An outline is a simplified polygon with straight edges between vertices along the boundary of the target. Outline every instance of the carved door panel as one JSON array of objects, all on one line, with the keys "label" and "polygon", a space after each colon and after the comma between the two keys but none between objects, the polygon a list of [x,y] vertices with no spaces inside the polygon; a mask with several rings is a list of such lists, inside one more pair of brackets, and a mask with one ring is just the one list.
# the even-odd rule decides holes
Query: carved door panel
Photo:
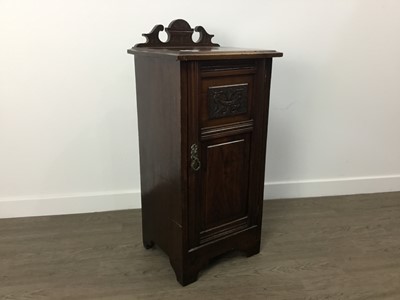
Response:
[{"label": "carved door panel", "polygon": [[251,226],[254,222],[255,201],[252,197],[251,188],[251,180],[254,175],[251,166],[253,162],[254,146],[253,132],[254,122],[253,112],[255,107],[254,96],[256,69],[252,61],[244,61],[239,65],[225,64],[209,66],[201,63],[195,67],[197,78],[196,90],[192,93],[191,126],[190,130],[194,143],[190,155],[191,161],[189,197],[189,205],[190,215],[195,217],[189,220],[190,235],[189,243],[192,248],[197,247],[243,230]]}]

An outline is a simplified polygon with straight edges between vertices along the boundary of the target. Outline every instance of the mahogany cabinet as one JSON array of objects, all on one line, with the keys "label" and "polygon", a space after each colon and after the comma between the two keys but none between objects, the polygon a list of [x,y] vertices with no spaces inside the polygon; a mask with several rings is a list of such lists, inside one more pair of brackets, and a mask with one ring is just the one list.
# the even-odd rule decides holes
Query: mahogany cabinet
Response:
[{"label": "mahogany cabinet", "polygon": [[[175,20],[165,29],[170,39],[162,43],[157,35],[165,28],[161,25],[154,26],[152,33],[146,34],[147,42],[133,47],[127,52],[135,55],[135,60],[141,180],[143,240],[146,249],[156,245],[167,253],[178,280],[184,286],[196,280],[199,271],[214,257],[231,250],[241,250],[249,257],[259,252],[260,244],[269,95],[272,58],[283,56],[277,51],[250,50],[220,47],[211,41],[211,36],[200,25],[193,30],[185,20]],[[200,33],[199,41],[193,43],[192,34],[194,30]]]}]

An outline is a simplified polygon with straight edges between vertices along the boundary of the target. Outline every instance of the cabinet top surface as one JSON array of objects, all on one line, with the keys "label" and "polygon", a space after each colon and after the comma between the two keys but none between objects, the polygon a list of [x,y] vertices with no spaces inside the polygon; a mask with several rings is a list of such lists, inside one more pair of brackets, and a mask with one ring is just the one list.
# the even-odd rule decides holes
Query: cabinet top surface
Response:
[{"label": "cabinet top surface", "polygon": [[144,55],[157,56],[174,57],[178,60],[195,60],[218,59],[262,58],[266,58],[279,57],[283,56],[283,54],[274,50],[245,49],[240,48],[222,47],[214,47],[182,48],[166,48],[136,47],[132,47],[134,48],[128,49],[128,53],[135,55]]},{"label": "cabinet top surface", "polygon": [[[171,22],[167,28],[160,24],[155,26],[151,32],[143,35],[146,39],[146,43],[140,43],[128,50],[128,53],[136,55],[144,55],[170,57],[180,60],[232,59],[249,58],[263,58],[282,57],[282,53],[272,50],[243,49],[237,48],[220,47],[220,45],[212,41],[213,35],[208,33],[202,26],[197,26],[193,29],[184,19],[178,19]],[[159,33],[165,29],[168,37],[165,43],[159,39]],[[199,39],[195,42],[192,35],[194,31],[199,32]]]}]

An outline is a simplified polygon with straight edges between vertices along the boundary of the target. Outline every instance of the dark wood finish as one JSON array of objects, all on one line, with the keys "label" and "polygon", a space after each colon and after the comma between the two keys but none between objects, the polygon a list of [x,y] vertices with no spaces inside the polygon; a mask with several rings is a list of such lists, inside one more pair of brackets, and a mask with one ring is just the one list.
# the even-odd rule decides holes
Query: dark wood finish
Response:
[{"label": "dark wood finish", "polygon": [[200,244],[217,239],[248,227],[249,218],[248,215],[249,197],[248,199],[249,187],[250,139],[250,134],[232,136],[209,140],[203,144],[202,159],[204,165],[201,176],[202,184],[200,199],[200,208],[197,216],[200,226]]},{"label": "dark wood finish", "polygon": [[[156,27],[148,36],[149,42],[135,47],[128,51],[135,56],[142,195],[143,223],[143,241],[146,248],[158,245],[167,253],[178,280],[183,286],[197,280],[198,273],[212,258],[234,249],[242,251],[249,256],[259,252],[260,242],[269,93],[272,59],[283,54],[273,51],[253,51],[231,50],[214,55],[214,50],[191,44],[192,29],[186,21],[178,20],[171,23],[167,31],[171,36],[163,48],[152,52],[150,47],[161,47],[156,38],[161,27]],[[169,49],[180,44],[180,49]],[[195,56],[191,56],[191,52],[195,47]]]},{"label": "dark wood finish", "polygon": [[210,119],[221,118],[240,114],[247,113],[248,107],[247,103],[248,93],[248,83],[240,83],[242,84],[237,84],[221,86],[211,87],[208,90],[207,100],[208,106],[208,110],[207,114]]},{"label": "dark wood finish", "polygon": [[[182,108],[179,97],[180,91],[180,66],[178,62],[160,57],[153,58],[149,57],[135,57],[135,63],[137,70],[141,70],[137,77],[137,94],[141,96],[137,100],[139,136],[141,173],[141,186],[143,218],[143,243],[147,249],[154,244],[156,236],[157,243],[165,252],[169,253],[171,260],[182,256],[181,247],[171,245],[175,242],[179,244],[180,240],[172,240],[172,237],[181,235],[182,222],[182,215],[181,208],[185,189],[181,174],[182,160],[186,164],[185,154],[181,156],[181,148],[185,147],[181,135],[181,122],[180,117]],[[149,88],[148,82],[160,83],[159,88]],[[167,231],[168,235],[159,234]]]},{"label": "dark wood finish", "polygon": [[[186,20],[178,19],[171,22],[165,30],[168,36],[167,41],[163,43],[159,38],[159,33],[164,30],[164,26],[159,24],[154,27],[150,33],[141,35],[146,37],[147,41],[144,43],[136,44],[135,47],[143,47],[166,48],[173,48],[198,47],[219,47],[219,44],[213,43],[211,40],[214,35],[208,34],[206,30],[201,26],[197,26],[193,30]],[[193,41],[192,36],[194,31],[199,32],[199,38],[197,42]]]},{"label": "dark wood finish", "polygon": [[271,50],[264,50],[240,48],[220,47],[211,48],[203,47],[191,47],[182,49],[178,48],[174,49],[175,48],[139,47],[134,47],[126,51],[130,54],[139,54],[143,56],[169,56],[181,61],[191,61],[214,60],[225,60],[249,58],[259,59],[260,58],[264,58],[283,57],[282,53]]}]

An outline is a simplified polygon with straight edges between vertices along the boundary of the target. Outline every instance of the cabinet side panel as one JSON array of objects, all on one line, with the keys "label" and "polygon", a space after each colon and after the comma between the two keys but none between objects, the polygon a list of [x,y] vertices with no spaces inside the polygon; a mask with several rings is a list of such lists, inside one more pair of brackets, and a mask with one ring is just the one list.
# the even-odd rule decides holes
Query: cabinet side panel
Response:
[{"label": "cabinet side panel", "polygon": [[254,146],[252,155],[253,159],[251,163],[253,167],[250,179],[251,184],[250,188],[251,196],[254,200],[253,212],[252,213],[255,222],[261,231],[263,204],[263,199],[266,153],[266,149],[268,125],[270,90],[272,59],[267,59],[258,60],[258,71],[256,84],[258,87],[256,96],[259,100],[255,109]]},{"label": "cabinet side panel", "polygon": [[143,240],[145,244],[154,242],[169,255],[172,260],[182,247],[180,238],[182,227],[181,194],[182,190],[181,177],[181,124],[180,63],[174,60],[162,58],[143,56],[135,56],[139,137],[142,207]]}]

